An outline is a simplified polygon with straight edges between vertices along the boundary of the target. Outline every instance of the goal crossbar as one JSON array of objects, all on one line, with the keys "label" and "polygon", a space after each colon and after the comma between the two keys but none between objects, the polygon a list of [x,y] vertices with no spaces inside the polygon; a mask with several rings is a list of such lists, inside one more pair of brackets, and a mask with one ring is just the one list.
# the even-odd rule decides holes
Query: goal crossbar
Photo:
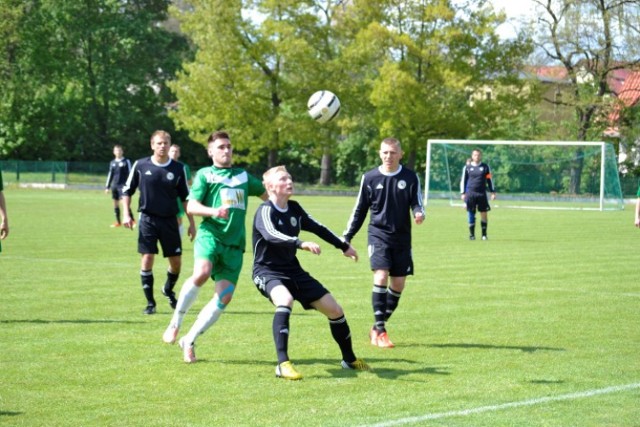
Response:
[{"label": "goal crossbar", "polygon": [[[607,155],[607,146],[612,145],[601,141],[536,141],[482,140],[458,140],[436,139],[428,139],[427,144],[425,182],[424,205],[428,205],[429,188],[431,176],[432,158],[432,145],[467,145],[474,146],[497,145],[509,145],[513,146],[517,145],[540,146],[571,146],[594,147],[600,147],[600,180],[598,202],[598,208],[580,208],[586,210],[605,210],[605,178]],[[617,185],[620,189],[619,179],[616,174]],[[450,170],[447,164],[447,173]],[[623,203],[620,204],[622,209]],[[449,179],[451,183],[450,175]]]}]

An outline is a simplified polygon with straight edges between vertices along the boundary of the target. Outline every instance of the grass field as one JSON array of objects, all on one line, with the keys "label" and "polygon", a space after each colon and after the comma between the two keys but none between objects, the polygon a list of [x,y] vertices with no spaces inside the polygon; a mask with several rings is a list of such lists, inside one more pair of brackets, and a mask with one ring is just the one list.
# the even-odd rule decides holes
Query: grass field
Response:
[{"label": "grass field", "polygon": [[[332,340],[326,320],[319,313],[305,312],[296,304],[291,322],[290,356],[306,378],[296,383],[274,378],[275,354],[271,336],[272,308],[250,282],[250,253],[246,254],[245,265],[234,301],[219,322],[198,340],[196,365],[184,365],[179,348],[163,344],[160,338],[172,314],[156,287],[159,310],[156,316],[142,316],[145,303],[140,286],[135,231],[108,228],[113,219],[110,196],[100,191],[6,190],[12,230],[0,253],[0,425],[18,426],[640,426],[640,273],[638,266],[640,232],[633,227],[633,208],[615,212],[540,211],[495,208],[490,215],[490,241],[468,241],[463,209],[429,205],[426,223],[414,229],[415,276],[410,277],[399,308],[387,326],[396,349],[375,349],[368,344],[367,333],[373,320],[370,307],[371,276],[366,258],[365,229],[353,241],[362,258],[356,265],[325,243],[323,255],[298,254],[304,266],[330,289],[345,309],[352,331],[356,353],[371,364],[375,372],[357,373],[340,369],[338,348]],[[352,207],[353,197],[298,197],[314,217],[341,234]],[[209,284],[184,322],[187,328],[212,293]],[[192,269],[192,244],[185,240],[184,268],[180,283]],[[162,282],[167,263],[158,258],[155,269],[156,283]],[[253,199],[251,213],[259,202]]]}]

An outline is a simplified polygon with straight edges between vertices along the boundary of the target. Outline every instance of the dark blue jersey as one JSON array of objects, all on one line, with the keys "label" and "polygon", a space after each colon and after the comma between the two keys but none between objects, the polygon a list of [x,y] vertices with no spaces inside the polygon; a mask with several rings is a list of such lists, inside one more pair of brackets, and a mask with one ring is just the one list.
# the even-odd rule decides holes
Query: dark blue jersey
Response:
[{"label": "dark blue jersey", "polygon": [[115,159],[110,162],[109,170],[105,186],[107,188],[120,188],[125,184],[130,172],[131,168],[131,163],[129,159],[124,157],[120,159]]},{"label": "dark blue jersey", "polygon": [[400,166],[396,172],[390,173],[382,172],[380,168],[373,169],[365,173],[362,177],[358,197],[353,211],[349,219],[344,236],[347,241],[351,241],[363,224],[369,211],[370,213],[370,220],[368,228],[369,241],[382,241],[391,246],[400,246],[411,245],[411,224],[413,216],[417,213],[425,214],[422,202],[422,196],[419,179],[416,173],[404,167]]},{"label": "dark blue jersey", "polygon": [[478,194],[486,194],[487,190],[492,193],[495,192],[491,172],[489,167],[486,163],[482,163],[475,165],[472,163],[465,166],[463,170],[463,175],[461,181],[460,190],[461,194],[469,193]]},{"label": "dark blue jersey", "polygon": [[288,201],[286,210],[282,210],[268,200],[259,206],[254,217],[253,230],[253,247],[254,261],[253,265],[254,273],[268,270],[281,272],[298,271],[301,267],[296,255],[296,251],[302,242],[298,238],[301,230],[311,232],[335,247],[345,251],[350,246],[326,227],[315,220],[295,201]]},{"label": "dark blue jersey", "polygon": [[139,187],[140,192],[138,211],[150,215],[165,217],[169,217],[178,215],[177,197],[182,201],[186,200],[189,192],[184,164],[170,159],[166,164],[155,164],[150,156],[136,161],[123,188],[123,195],[131,197]]}]

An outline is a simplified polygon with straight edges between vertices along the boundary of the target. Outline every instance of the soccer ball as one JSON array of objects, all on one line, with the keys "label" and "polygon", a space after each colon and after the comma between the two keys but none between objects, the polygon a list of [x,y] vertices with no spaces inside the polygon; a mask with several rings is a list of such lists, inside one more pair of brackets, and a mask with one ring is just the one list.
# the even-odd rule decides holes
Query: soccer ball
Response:
[{"label": "soccer ball", "polygon": [[330,121],[338,115],[341,105],[337,96],[333,93],[326,90],[314,92],[309,99],[307,105],[309,114],[313,119],[319,123],[325,123]]}]

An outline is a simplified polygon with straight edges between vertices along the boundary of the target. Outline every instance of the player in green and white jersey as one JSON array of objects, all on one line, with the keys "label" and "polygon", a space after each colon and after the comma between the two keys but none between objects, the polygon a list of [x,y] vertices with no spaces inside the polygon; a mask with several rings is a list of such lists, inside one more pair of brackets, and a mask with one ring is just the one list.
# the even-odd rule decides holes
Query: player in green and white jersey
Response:
[{"label": "player in green and white jersey", "polygon": [[196,361],[194,349],[196,338],[212,326],[218,319],[232,298],[242,265],[246,239],[245,222],[248,200],[249,196],[258,196],[265,201],[267,197],[262,181],[242,169],[232,167],[232,148],[229,135],[221,130],[211,134],[208,140],[208,153],[213,161],[213,166],[198,170],[191,189],[187,209],[190,214],[202,217],[194,244],[194,270],[192,276],[183,284],[173,316],[163,336],[163,341],[170,344],[175,342],[185,315],[196,299],[201,287],[206,283],[209,277],[215,282],[215,290],[213,298],[201,311],[188,333],[179,340],[179,345],[183,349],[185,362],[192,363]]}]

